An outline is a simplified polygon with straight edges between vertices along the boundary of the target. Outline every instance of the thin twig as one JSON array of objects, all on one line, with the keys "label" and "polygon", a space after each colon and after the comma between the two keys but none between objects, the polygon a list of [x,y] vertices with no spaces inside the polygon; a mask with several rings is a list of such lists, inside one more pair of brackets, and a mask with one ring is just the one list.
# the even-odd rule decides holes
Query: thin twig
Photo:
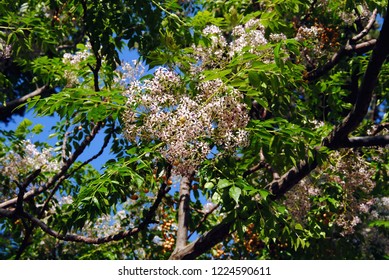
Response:
[{"label": "thin twig", "polygon": [[370,18],[368,23],[362,31],[358,34],[351,38],[350,43],[351,44],[356,42],[366,36],[373,26],[375,22],[377,16],[378,10],[376,9],[375,8]]},{"label": "thin twig", "polygon": [[[147,228],[149,224],[156,222],[151,219],[155,216],[155,212],[161,202],[163,197],[170,191],[170,187],[163,183],[160,188],[156,199],[153,204],[149,209],[146,214],[144,219],[139,225],[139,226],[125,231],[121,231],[115,234],[99,238],[85,237],[87,236],[72,234],[68,234],[64,235],[54,230],[41,220],[28,213],[24,212],[22,216],[29,220],[35,225],[40,227],[43,231],[52,236],[60,240],[67,241],[80,242],[88,244],[97,244],[108,243],[108,242],[121,240],[127,237],[132,236]],[[0,214],[7,216],[12,216],[13,213],[10,213],[10,211],[1,209]]]},{"label": "thin twig", "polygon": [[189,234],[187,239],[189,240],[192,235],[202,226],[207,219],[209,215],[210,215],[221,205],[217,204],[215,205],[208,211],[204,213],[204,215],[199,222],[195,229]]},{"label": "thin twig", "polygon": [[23,212],[23,206],[24,196],[26,189],[28,186],[30,184],[38,177],[41,172],[41,168],[37,169],[31,174],[30,174],[22,184],[18,184],[19,188],[19,191],[16,204],[16,212],[21,213]]},{"label": "thin twig", "polygon": [[66,132],[64,135],[64,137],[62,145],[62,159],[63,163],[66,163],[67,159],[66,152],[66,148],[68,136],[70,135],[70,132]]}]

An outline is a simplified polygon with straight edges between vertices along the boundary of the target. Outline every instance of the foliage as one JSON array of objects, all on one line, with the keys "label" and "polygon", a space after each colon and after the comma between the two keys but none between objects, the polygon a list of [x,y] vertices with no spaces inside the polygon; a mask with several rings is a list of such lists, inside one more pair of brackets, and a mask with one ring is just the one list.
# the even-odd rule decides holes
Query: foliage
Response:
[{"label": "foliage", "polygon": [[[0,1],[0,65],[1,119],[7,124],[15,114],[23,114],[26,108],[38,117],[55,117],[58,121],[50,130],[56,142],[36,140],[45,128],[25,118],[14,130],[0,129],[0,256],[4,259],[211,259],[382,259],[388,257],[388,179],[389,175],[388,130],[388,30],[387,1],[304,1],[293,0],[243,1],[229,0],[207,1],[101,1],[97,0],[31,1]],[[136,47],[140,57],[138,61],[121,61],[120,53]],[[100,157],[106,162],[101,169],[94,166],[93,161]]]}]

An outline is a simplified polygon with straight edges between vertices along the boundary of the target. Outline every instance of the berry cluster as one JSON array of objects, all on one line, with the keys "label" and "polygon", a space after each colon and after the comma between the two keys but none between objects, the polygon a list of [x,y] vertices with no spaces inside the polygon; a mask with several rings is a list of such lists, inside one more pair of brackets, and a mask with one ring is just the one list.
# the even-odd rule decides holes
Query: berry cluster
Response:
[{"label": "berry cluster", "polygon": [[248,225],[246,233],[246,238],[243,242],[245,249],[250,253],[259,254],[261,249],[263,249],[263,243],[259,238],[259,234],[254,231],[254,227],[255,227],[253,223],[252,223]]},{"label": "berry cluster", "polygon": [[169,252],[173,250],[175,242],[174,234],[175,232],[174,219],[170,219],[168,220],[164,219],[161,228],[162,234],[164,238],[162,245],[164,253],[165,252]]}]

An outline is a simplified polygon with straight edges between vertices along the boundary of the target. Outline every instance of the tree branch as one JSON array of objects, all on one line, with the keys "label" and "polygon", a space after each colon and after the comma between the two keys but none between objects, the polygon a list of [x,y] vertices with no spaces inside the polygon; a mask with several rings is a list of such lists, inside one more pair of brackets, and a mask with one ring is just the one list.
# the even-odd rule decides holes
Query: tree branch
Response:
[{"label": "tree branch", "polygon": [[14,218],[15,216],[15,210],[9,210],[0,208],[0,217]]},{"label": "tree branch", "polygon": [[29,184],[30,184],[38,177],[41,172],[41,171],[40,167],[39,169],[35,170],[32,174],[28,176],[26,180],[20,185],[18,183],[19,189],[19,191],[16,204],[16,212],[18,213],[22,213],[23,211],[23,203],[24,199],[23,199],[25,192],[25,191]]},{"label": "tree branch", "polygon": [[[46,223],[28,213],[24,212],[20,215],[31,221],[34,225],[38,226],[45,232],[51,236],[64,241],[80,242],[88,244],[97,244],[108,243],[108,242],[121,240],[127,237],[132,236],[147,228],[149,224],[153,223],[155,222],[151,219],[155,216],[155,212],[161,202],[163,197],[171,190],[164,182],[158,192],[157,197],[153,204],[146,213],[145,218],[138,226],[128,230],[119,232],[117,234],[109,235],[105,237],[97,238],[87,237],[82,235],[70,234],[65,235],[58,232],[49,227]],[[0,208],[0,215],[8,217],[14,217],[14,211],[6,210]]]},{"label": "tree branch", "polygon": [[[101,126],[101,123],[97,123],[92,129],[91,133],[87,136],[86,136],[84,140],[79,147],[72,156],[70,156],[66,161],[63,157],[64,162],[62,167],[60,173],[64,173],[56,180],[51,180],[52,183],[45,187],[48,189],[54,186],[49,195],[45,201],[41,210],[37,218],[38,220],[42,218],[47,208],[49,203],[57,191],[62,182],[70,176],[70,174],[66,174],[67,171],[75,161],[78,157],[90,143],[94,138],[98,132]],[[23,252],[28,245],[28,241],[34,229],[34,225],[31,225],[26,231],[24,238],[16,256],[16,260],[20,258]],[[65,133],[64,142],[65,143],[68,133]],[[64,152],[64,147],[67,145],[63,145],[63,154]]]},{"label": "tree branch", "polygon": [[355,43],[366,36],[373,26],[376,19],[377,13],[377,9],[375,9],[372,14],[367,25],[365,27],[361,32],[353,37],[336,53],[332,57],[328,63],[319,68],[313,70],[308,73],[305,78],[308,80],[314,80],[328,72],[336,65],[338,64],[343,57],[348,56],[354,53],[364,53],[372,49],[376,43],[376,40],[374,39],[358,44]]},{"label": "tree branch", "polygon": [[339,144],[338,148],[349,148],[366,147],[377,146],[381,146],[381,147],[389,145],[389,135],[381,135],[377,136],[373,136],[355,137],[350,138],[343,142]]},{"label": "tree branch", "polygon": [[368,23],[362,31],[351,39],[350,42],[351,43],[356,42],[361,39],[365,36],[366,36],[373,26],[375,22],[377,16],[378,10],[376,9],[375,8],[370,18]]},{"label": "tree branch", "polygon": [[52,93],[50,88],[46,85],[42,86],[43,87],[38,88],[32,92],[25,95],[24,96],[6,103],[4,107],[3,104],[0,104],[0,114],[2,115],[11,114],[14,109],[23,104],[30,98],[32,98],[39,95],[46,96]]},{"label": "tree branch", "polygon": [[245,178],[251,174],[263,168],[266,168],[272,175],[273,179],[279,179],[280,177],[278,173],[273,168],[268,162],[267,164],[262,148],[259,153],[260,158],[260,162],[254,166],[247,170],[243,173],[243,178]]},{"label": "tree branch", "polygon": [[189,240],[191,236],[201,227],[208,217],[210,215],[221,205],[217,204],[213,206],[209,211],[205,212],[204,216],[203,216],[194,230],[189,234],[188,238]]},{"label": "tree branch", "polygon": [[182,176],[180,184],[179,196],[178,209],[178,226],[176,243],[176,247],[172,255],[173,256],[175,252],[179,251],[187,245],[188,234],[189,212],[190,192],[191,176]]},{"label": "tree branch", "polygon": [[323,75],[327,73],[334,67],[345,57],[353,54],[354,53],[364,53],[371,50],[375,45],[377,40],[376,39],[372,39],[370,40],[362,43],[356,44],[357,45],[347,43],[345,47],[344,45],[338,52],[334,54],[328,62],[324,65],[320,67],[309,72],[304,78],[309,81],[315,80]]},{"label": "tree branch", "polygon": [[371,135],[375,136],[376,135],[381,132],[381,131],[385,129],[389,129],[389,123],[382,123],[377,125],[376,125],[371,133]]},{"label": "tree branch", "polygon": [[231,222],[223,222],[217,225],[211,230],[198,238],[196,241],[189,244],[180,250],[174,252],[170,257],[171,260],[194,259],[202,254],[206,252],[211,248],[222,241],[230,233],[230,229],[234,222],[230,221]]}]

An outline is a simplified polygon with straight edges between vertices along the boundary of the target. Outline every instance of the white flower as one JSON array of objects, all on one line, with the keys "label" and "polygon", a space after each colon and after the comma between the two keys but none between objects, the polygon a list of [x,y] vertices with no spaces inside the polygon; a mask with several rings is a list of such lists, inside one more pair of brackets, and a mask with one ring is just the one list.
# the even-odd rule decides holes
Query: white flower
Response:
[{"label": "white flower", "polygon": [[209,35],[220,34],[222,33],[219,27],[218,27],[214,25],[210,25],[210,26],[205,27],[202,32],[205,35]]},{"label": "white flower", "polygon": [[[212,143],[223,146],[226,151],[232,151],[238,147],[247,144],[247,133],[244,129],[249,121],[246,106],[242,101],[242,95],[239,91],[231,90],[219,79],[208,81],[200,81],[197,87],[195,95],[189,93],[185,88],[179,76],[167,69],[159,68],[156,72],[154,78],[146,81],[142,84],[137,84],[124,93],[128,98],[128,108],[123,117],[125,123],[124,136],[131,141],[153,141],[158,140],[165,144],[161,150],[162,155],[175,166],[174,172],[181,175],[193,173],[201,163],[206,159],[210,152]],[[231,135],[228,139],[224,136]],[[135,87],[139,92],[134,91]]]},{"label": "white flower", "polygon": [[52,153],[52,149],[43,148],[41,151],[38,151],[37,147],[28,140],[23,140],[19,146],[20,152],[16,153],[14,150],[10,152],[0,159],[0,171],[3,175],[8,177],[12,180],[18,181],[18,177],[28,176],[32,172],[40,168],[44,172],[57,172],[61,169],[61,164],[54,158]]}]

